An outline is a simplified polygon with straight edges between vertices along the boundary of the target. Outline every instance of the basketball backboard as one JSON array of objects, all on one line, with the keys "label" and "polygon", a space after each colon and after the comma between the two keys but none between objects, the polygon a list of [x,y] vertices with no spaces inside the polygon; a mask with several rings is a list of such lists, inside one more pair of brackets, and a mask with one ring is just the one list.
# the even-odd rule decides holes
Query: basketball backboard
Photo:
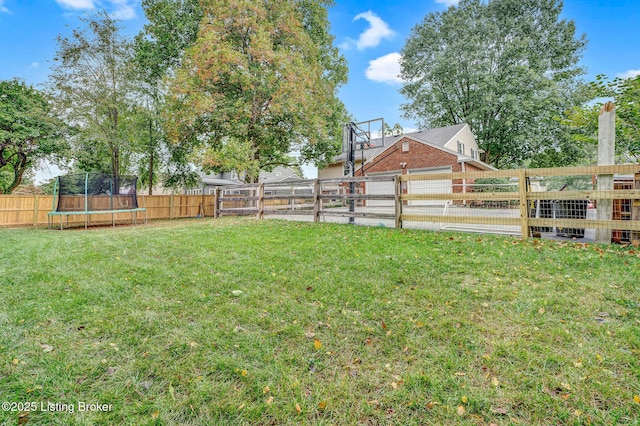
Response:
[{"label": "basketball backboard", "polygon": [[369,120],[355,123],[353,122],[346,124],[343,128],[343,152],[347,153],[351,151],[370,149],[384,146],[384,118],[376,118],[378,119]]}]

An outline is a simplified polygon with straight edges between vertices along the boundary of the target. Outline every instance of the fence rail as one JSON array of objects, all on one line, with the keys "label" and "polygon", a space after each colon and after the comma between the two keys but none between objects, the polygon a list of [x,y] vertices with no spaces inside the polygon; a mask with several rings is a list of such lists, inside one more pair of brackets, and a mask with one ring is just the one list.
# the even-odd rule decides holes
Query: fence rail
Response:
[{"label": "fence rail", "polygon": [[[184,195],[138,196],[139,207],[147,207],[148,219],[168,219],[201,216],[253,215],[259,218],[270,217],[305,221],[350,223],[363,225],[440,230],[448,229],[471,232],[503,233],[523,236],[568,237],[595,240],[597,230],[609,230],[612,242],[640,242],[640,163],[626,165],[506,170],[483,172],[430,173],[322,179],[270,184],[252,184],[218,188],[214,195]],[[52,210],[52,196],[0,195],[0,226],[47,225],[47,213]],[[599,184],[612,178],[614,182],[613,189]]]},{"label": "fence rail", "polygon": [[[610,229],[612,241],[640,241],[640,164],[625,165],[462,172],[322,179],[289,183],[220,188],[217,193],[215,212],[217,216],[232,214],[247,214],[317,222],[325,221],[406,228],[435,229],[452,229],[461,231],[502,233],[529,236],[581,238],[595,240],[595,229]],[[597,183],[599,176],[614,176],[620,181],[614,189],[599,189]],[[597,219],[595,204],[613,204],[607,220]]]}]

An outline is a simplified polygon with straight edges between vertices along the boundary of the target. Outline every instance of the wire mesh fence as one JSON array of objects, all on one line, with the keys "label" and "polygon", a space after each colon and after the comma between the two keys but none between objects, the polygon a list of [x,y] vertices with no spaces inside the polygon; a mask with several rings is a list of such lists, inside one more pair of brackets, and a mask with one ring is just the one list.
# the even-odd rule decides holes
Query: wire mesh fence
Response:
[{"label": "wire mesh fence", "polygon": [[261,184],[224,188],[218,191],[218,214],[250,214],[259,216],[322,222],[346,223],[360,225],[486,233],[495,233],[548,238],[568,238],[586,241],[602,240],[598,232],[608,231],[608,239],[615,242],[632,242],[640,240],[640,165],[621,165],[574,168],[508,170],[504,171],[443,173],[439,171],[401,175],[386,174],[375,176],[311,180],[291,183]]}]

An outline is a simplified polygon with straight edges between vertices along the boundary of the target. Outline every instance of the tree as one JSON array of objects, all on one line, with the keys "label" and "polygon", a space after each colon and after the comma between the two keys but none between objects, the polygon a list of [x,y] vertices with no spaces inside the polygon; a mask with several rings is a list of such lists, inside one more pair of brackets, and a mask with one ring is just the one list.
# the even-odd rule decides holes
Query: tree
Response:
[{"label": "tree", "polygon": [[[138,87],[139,110],[141,120],[140,131],[143,141],[138,169],[141,182],[150,189],[148,194],[152,194],[156,174],[165,171],[189,170],[182,167],[171,167],[166,163],[180,159],[187,159],[183,156],[170,155],[166,142],[163,123],[161,117],[164,106],[168,77],[180,66],[184,50],[195,42],[202,13],[198,0],[143,0],[142,4],[148,21],[143,30],[135,38],[133,47],[134,53],[134,67],[135,79],[139,82]],[[161,163],[168,167],[163,168]]]},{"label": "tree", "polygon": [[[96,15],[82,18],[83,28],[74,30],[70,38],[59,36],[57,40],[58,45],[49,85],[58,101],[57,108],[62,116],[79,130],[76,140],[78,151],[88,153],[88,160],[92,160],[94,166],[104,167],[104,163],[94,155],[101,152],[108,152],[108,169],[100,171],[113,173],[117,177],[128,169],[127,161],[132,151],[130,130],[133,98],[133,83],[130,70],[132,53],[130,40],[121,35],[118,23],[103,11]],[[90,152],[81,150],[84,145],[95,146],[94,150]]]},{"label": "tree", "polygon": [[395,136],[403,134],[404,130],[402,126],[398,123],[395,123],[393,127],[390,126],[386,123],[384,123],[384,136]]},{"label": "tree", "polygon": [[563,122],[568,128],[575,146],[591,151],[591,163],[595,162],[598,142],[598,118],[603,102],[610,100],[616,104],[616,152],[617,162],[640,162],[640,106],[637,101],[640,97],[640,76],[625,79],[617,78],[610,80],[604,75],[597,75],[596,80],[587,85],[588,93],[586,97],[589,101],[568,111]]},{"label": "tree", "polygon": [[413,30],[402,51],[401,75],[405,83],[400,91],[411,101],[403,106],[406,117],[414,118],[424,127],[442,126],[467,122],[477,137],[479,147],[485,151],[483,160],[498,167],[516,166],[537,153],[550,149],[559,150],[556,137],[561,126],[559,119],[564,111],[577,103],[576,94],[577,78],[583,72],[577,65],[586,43],[585,35],[576,38],[574,21],[559,20],[563,3],[558,0],[461,0],[458,6],[439,13],[431,13]]},{"label": "tree", "polygon": [[[257,179],[259,170],[290,164],[290,151],[300,152],[303,161],[326,162],[336,153],[341,140],[341,127],[347,115],[343,105],[336,96],[337,88],[346,81],[346,67],[344,59],[332,45],[325,6],[329,2],[314,0],[296,1],[292,0],[255,2],[247,0],[207,0],[202,2],[204,15],[196,43],[186,50],[183,62],[171,87],[171,99],[167,116],[169,136],[174,142],[193,146],[206,145],[204,164],[221,171],[240,166],[252,181]],[[233,152],[232,161],[226,162],[225,152]],[[239,154],[243,164],[238,164]]]},{"label": "tree", "polygon": [[45,95],[32,87],[14,78],[14,80],[0,81],[0,193],[11,193],[21,182],[27,171],[38,161],[46,158],[59,157],[66,151],[67,147],[64,137],[65,125],[53,115],[49,101]]}]

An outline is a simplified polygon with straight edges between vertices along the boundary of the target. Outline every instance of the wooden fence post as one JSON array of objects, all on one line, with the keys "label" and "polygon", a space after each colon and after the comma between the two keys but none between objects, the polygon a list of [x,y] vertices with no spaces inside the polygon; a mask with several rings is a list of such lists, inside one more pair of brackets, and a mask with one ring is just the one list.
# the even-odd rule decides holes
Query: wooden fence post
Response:
[{"label": "wooden fence post", "polygon": [[[616,162],[614,160],[615,142],[615,105],[611,102],[607,102],[601,109],[598,119],[598,165],[612,165]],[[598,220],[612,220],[613,206],[612,199],[599,199],[597,202],[596,214]],[[610,175],[598,174],[597,189],[600,191],[614,189],[614,176]],[[612,237],[612,229],[596,229],[596,242],[610,244]]]},{"label": "wooden fence post", "polygon": [[521,230],[522,238],[529,238],[528,208],[527,199],[527,190],[526,173],[526,169],[520,169],[518,172],[519,192],[520,210],[520,216]]},{"label": "wooden fence post", "polygon": [[395,199],[395,229],[402,229],[402,198],[401,200],[402,192],[402,181],[401,179],[402,175],[397,175],[394,177]]},{"label": "wooden fence post", "polygon": [[319,179],[316,178],[314,181],[314,185],[313,189],[314,193],[314,211],[313,209],[314,222],[317,223],[319,222],[321,203],[320,184]]},{"label": "wooden fence post", "polygon": [[33,224],[34,226],[38,224],[39,204],[39,198],[37,194],[34,197],[34,207]]},{"label": "wooden fence post", "polygon": [[213,215],[215,219],[219,218],[219,205],[220,191],[220,187],[216,187],[215,189],[214,196],[214,213]]},{"label": "wooden fence post", "polygon": [[169,219],[171,219],[173,218],[174,202],[174,194],[170,194],[169,212]]},{"label": "wooden fence post", "polygon": [[[631,220],[636,221],[640,221],[640,199],[632,199],[632,211]],[[631,243],[635,246],[640,246],[640,231],[633,231],[631,235]],[[640,190],[640,173],[635,173],[634,178],[634,190]]]},{"label": "wooden fence post", "polygon": [[257,202],[257,219],[263,219],[264,211],[264,183],[259,183],[256,189],[258,199]]}]

